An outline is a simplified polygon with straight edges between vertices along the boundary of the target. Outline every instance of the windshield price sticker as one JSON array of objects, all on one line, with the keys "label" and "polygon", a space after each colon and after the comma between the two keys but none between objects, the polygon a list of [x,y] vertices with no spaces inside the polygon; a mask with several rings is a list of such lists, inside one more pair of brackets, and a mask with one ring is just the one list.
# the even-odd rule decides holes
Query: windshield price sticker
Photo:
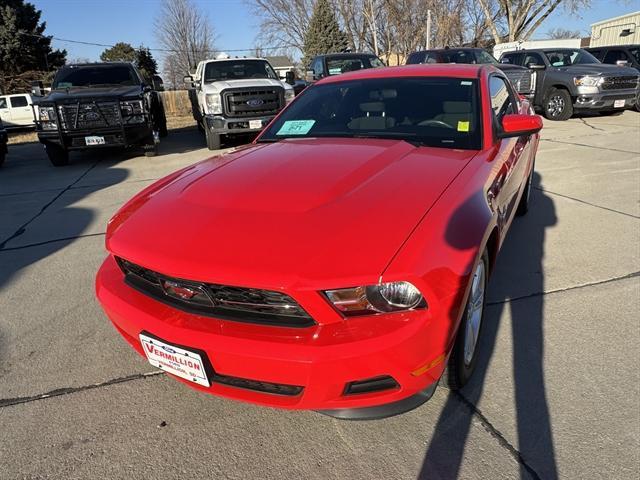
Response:
[{"label": "windshield price sticker", "polygon": [[469,132],[470,121],[458,121],[457,126],[457,130],[460,132]]},{"label": "windshield price sticker", "polygon": [[308,133],[315,123],[315,120],[288,120],[290,121],[285,121],[281,128],[277,131],[276,135],[304,135]]}]

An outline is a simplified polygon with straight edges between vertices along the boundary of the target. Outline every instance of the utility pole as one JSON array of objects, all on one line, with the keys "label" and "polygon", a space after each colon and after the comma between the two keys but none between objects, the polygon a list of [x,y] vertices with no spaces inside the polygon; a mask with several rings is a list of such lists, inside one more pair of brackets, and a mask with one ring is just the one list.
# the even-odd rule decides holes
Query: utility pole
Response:
[{"label": "utility pole", "polygon": [[428,50],[430,49],[431,37],[431,9],[427,9],[427,20],[426,49]]}]

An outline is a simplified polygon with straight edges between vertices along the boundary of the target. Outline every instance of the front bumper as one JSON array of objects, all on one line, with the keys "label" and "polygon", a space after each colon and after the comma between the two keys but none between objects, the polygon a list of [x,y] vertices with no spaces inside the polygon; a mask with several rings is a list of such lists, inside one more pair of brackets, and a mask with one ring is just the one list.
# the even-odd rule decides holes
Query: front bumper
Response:
[{"label": "front bumper", "polygon": [[[613,90],[602,92],[596,88],[590,87],[578,87],[578,95],[574,103],[574,109],[600,110],[615,109],[619,108],[622,109],[633,108],[638,100],[638,89]],[[614,102],[618,100],[625,100],[624,107],[614,107]]]},{"label": "front bumper", "polygon": [[[67,130],[63,131],[55,130],[42,130],[40,126],[37,133],[39,141],[44,144],[54,144],[63,147],[67,150],[79,150],[109,147],[128,147],[149,142],[152,134],[152,127],[145,123],[143,124],[128,125],[113,127],[88,130]],[[85,140],[87,136],[101,136],[105,138],[105,144],[101,145],[97,145],[87,146]]]},{"label": "front bumper", "polygon": [[[427,310],[359,318],[305,328],[290,328],[248,324],[190,314],[159,302],[126,285],[122,273],[110,255],[99,270],[96,281],[96,294],[106,313],[117,329],[139,354],[144,355],[138,335],[145,330],[165,342],[204,352],[216,375],[274,384],[301,386],[303,391],[294,395],[282,395],[216,382],[215,376],[209,388],[178,378],[194,388],[225,397],[279,408],[321,410],[325,413],[354,417],[348,410],[389,404],[395,414],[416,406],[431,397],[446,363],[443,338],[433,326],[438,324]],[[396,387],[375,392],[347,394],[345,388],[348,383],[386,375],[393,377],[397,383]],[[361,417],[385,416],[384,409],[366,411]]]},{"label": "front bumper", "polygon": [[[219,115],[205,115],[206,127],[216,134],[232,134],[257,133],[261,131],[275,116],[265,116],[246,118],[229,118]],[[251,128],[251,123],[260,121],[260,126]]]}]

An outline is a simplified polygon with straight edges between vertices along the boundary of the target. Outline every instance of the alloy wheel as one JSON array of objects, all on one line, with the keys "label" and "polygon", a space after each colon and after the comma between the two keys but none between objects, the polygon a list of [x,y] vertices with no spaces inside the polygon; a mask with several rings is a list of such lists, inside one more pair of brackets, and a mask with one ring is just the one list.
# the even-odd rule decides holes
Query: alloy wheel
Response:
[{"label": "alloy wheel", "polygon": [[483,310],[484,306],[486,277],[485,270],[485,262],[481,260],[476,267],[474,272],[470,295],[467,309],[466,324],[466,330],[464,346],[464,361],[466,367],[472,363],[477,345],[482,319]]}]

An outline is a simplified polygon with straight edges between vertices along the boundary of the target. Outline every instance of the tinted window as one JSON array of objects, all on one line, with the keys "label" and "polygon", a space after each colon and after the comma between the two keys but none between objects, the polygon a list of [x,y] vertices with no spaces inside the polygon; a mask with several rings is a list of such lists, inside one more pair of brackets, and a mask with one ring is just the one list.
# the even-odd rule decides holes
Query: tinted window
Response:
[{"label": "tinted window", "polygon": [[636,62],[640,63],[640,48],[630,48],[629,51],[630,54],[634,57]]},{"label": "tinted window", "polygon": [[514,107],[507,84],[503,78],[495,76],[491,76],[489,84],[492,110],[497,118],[501,118],[505,114],[515,112]]},{"label": "tinted window", "polygon": [[478,50],[480,51],[476,51],[477,61],[477,63],[482,64],[498,64],[497,60],[491,55],[485,51],[483,50]]},{"label": "tinted window", "polygon": [[522,65],[525,66],[529,66],[530,64],[539,65],[544,65],[544,62],[541,56],[537,53],[525,53],[523,57],[523,61]]},{"label": "tinted window", "polygon": [[255,78],[263,78],[279,79],[272,68],[266,61],[260,60],[230,60],[228,61],[222,61],[210,62],[206,64],[205,69],[204,82],[210,82],[224,80],[233,80]]},{"label": "tinted window", "polygon": [[441,54],[444,63],[476,64],[476,60],[473,51],[455,50],[449,50],[441,52]]},{"label": "tinted window", "polygon": [[618,60],[629,61],[629,59],[624,51],[617,49],[609,50],[604,58],[603,63],[611,64],[615,64]]},{"label": "tinted window", "polygon": [[28,102],[26,97],[22,96],[17,96],[19,97],[9,97],[10,103],[13,108],[24,107],[28,106]]},{"label": "tinted window", "polygon": [[329,76],[363,69],[383,67],[384,65],[377,57],[327,57],[326,62]]},{"label": "tinted window", "polygon": [[402,77],[398,78],[368,79],[348,81],[313,86],[304,91],[278,119],[265,132],[260,141],[275,141],[285,138],[330,137],[400,139],[430,146],[469,149],[480,149],[480,131],[477,86],[476,80],[441,78]]},{"label": "tinted window", "polygon": [[322,66],[322,60],[319,58],[314,61],[312,68],[315,77],[319,78],[322,74],[323,69]]},{"label": "tinted window", "polygon": [[521,61],[522,59],[522,54],[520,53],[507,53],[501,56],[501,63],[504,63],[516,65],[522,65]]},{"label": "tinted window", "polygon": [[409,55],[406,62],[407,65],[412,64],[418,64],[425,63],[424,61],[426,56],[426,52],[414,52]]},{"label": "tinted window", "polygon": [[8,108],[7,106],[7,102],[6,98],[0,98],[0,109],[4,109]]},{"label": "tinted window", "polygon": [[564,49],[562,50],[545,50],[544,52],[550,64],[555,67],[561,67],[579,64],[587,64],[600,63],[595,57],[586,51],[581,49],[577,49],[573,50],[569,49]]},{"label": "tinted window", "polygon": [[590,53],[599,60],[602,60],[602,55],[603,51],[599,49],[595,50],[594,49],[590,49],[589,52]]},{"label": "tinted window", "polygon": [[59,70],[54,80],[52,87],[53,89],[92,86],[131,85],[138,85],[140,82],[132,67],[126,66],[111,65],[109,66],[84,66],[78,67],[72,66]]}]

